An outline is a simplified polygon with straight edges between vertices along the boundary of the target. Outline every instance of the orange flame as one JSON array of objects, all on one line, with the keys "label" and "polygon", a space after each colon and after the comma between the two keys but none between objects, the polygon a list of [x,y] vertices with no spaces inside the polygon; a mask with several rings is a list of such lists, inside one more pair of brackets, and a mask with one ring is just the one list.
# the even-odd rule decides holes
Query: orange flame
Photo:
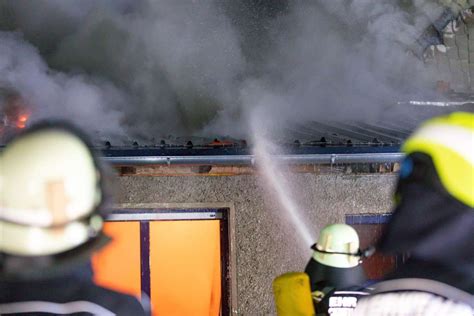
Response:
[{"label": "orange flame", "polygon": [[26,114],[21,114],[18,118],[17,122],[16,123],[17,128],[18,128],[22,129],[26,127],[26,124],[28,120],[29,116]]}]

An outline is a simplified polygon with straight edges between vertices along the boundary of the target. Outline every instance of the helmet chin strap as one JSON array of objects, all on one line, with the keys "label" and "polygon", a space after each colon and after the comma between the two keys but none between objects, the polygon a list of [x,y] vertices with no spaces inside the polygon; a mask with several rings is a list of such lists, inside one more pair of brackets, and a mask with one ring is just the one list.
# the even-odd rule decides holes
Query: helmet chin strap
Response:
[{"label": "helmet chin strap", "polygon": [[317,248],[317,243],[315,243],[315,244],[311,246],[311,249],[317,252],[327,254],[336,254],[353,256],[358,257],[362,260],[371,256],[375,253],[376,250],[375,247],[371,246],[363,250],[359,249],[358,251],[354,253],[348,252],[343,252],[329,251],[321,250]]}]

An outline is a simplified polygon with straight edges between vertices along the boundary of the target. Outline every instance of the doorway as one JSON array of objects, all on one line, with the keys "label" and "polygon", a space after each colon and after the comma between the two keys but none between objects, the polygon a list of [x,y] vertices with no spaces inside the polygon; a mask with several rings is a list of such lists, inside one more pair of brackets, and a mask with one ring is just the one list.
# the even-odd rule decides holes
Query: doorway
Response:
[{"label": "doorway", "polygon": [[230,230],[231,214],[230,208],[122,208],[115,211],[108,217],[105,226],[105,233],[114,240],[93,258],[93,263],[96,282],[100,285],[133,295],[151,303],[153,315],[230,315],[234,304],[233,297],[232,263]]}]

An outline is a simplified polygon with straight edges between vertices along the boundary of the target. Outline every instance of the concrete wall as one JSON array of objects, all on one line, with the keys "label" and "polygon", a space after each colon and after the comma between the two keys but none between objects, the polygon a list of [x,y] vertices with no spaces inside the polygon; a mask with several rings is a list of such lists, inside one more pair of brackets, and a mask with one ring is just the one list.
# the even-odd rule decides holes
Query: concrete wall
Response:
[{"label": "concrete wall", "polygon": [[[263,187],[260,176],[251,175],[213,177],[197,176],[164,177],[124,176],[119,178],[119,203],[210,203],[221,202],[232,203],[235,207],[235,220],[238,302],[238,315],[274,315],[273,298],[271,288],[272,281],[279,274],[290,271],[302,271],[309,257],[310,253],[294,227],[284,214],[271,188]],[[305,220],[315,236],[323,225],[335,222],[344,222],[344,214],[373,213],[385,213],[391,209],[391,194],[396,177],[392,174],[354,175],[332,174],[328,175],[306,174],[288,174],[288,180],[300,207],[303,211]]]}]

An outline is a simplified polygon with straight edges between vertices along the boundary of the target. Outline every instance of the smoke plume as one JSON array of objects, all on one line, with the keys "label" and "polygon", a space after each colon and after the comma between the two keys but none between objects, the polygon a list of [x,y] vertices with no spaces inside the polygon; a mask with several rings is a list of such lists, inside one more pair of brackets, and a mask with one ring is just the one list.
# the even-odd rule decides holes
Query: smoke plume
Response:
[{"label": "smoke plume", "polygon": [[[88,129],[90,133],[96,136],[104,135],[110,137],[125,137],[125,131],[120,128],[120,122],[123,115],[120,109],[125,106],[127,96],[107,81],[78,74],[73,76],[50,69],[40,57],[36,48],[29,44],[25,43],[20,34],[0,32],[0,86],[6,91],[20,93],[27,105],[34,114],[36,119],[49,118],[53,117],[73,120],[78,124]],[[101,124],[105,121],[109,123],[104,126]]]},{"label": "smoke plume", "polygon": [[356,0],[283,1],[151,0],[95,0],[73,1],[47,0],[29,1],[3,0],[0,4],[0,81],[0,87],[20,93],[34,109],[34,119],[46,117],[67,117],[102,137],[126,140],[130,138],[151,141],[170,135],[227,135],[247,137],[249,116],[259,115],[262,124],[272,128],[295,122],[318,119],[375,119],[392,104],[411,95],[425,93],[433,86],[433,71],[412,53],[415,40],[443,9],[429,1],[380,1]]}]

